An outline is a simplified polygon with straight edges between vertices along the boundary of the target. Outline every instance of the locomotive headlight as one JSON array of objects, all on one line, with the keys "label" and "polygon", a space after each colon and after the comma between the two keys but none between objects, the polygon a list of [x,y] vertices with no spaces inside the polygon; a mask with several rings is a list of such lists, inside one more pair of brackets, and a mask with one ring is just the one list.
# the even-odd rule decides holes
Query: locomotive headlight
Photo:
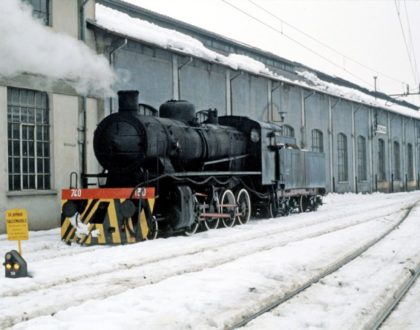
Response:
[{"label": "locomotive headlight", "polygon": [[255,143],[255,142],[259,142],[260,138],[260,137],[259,133],[257,129],[253,128],[250,133],[250,140]]}]

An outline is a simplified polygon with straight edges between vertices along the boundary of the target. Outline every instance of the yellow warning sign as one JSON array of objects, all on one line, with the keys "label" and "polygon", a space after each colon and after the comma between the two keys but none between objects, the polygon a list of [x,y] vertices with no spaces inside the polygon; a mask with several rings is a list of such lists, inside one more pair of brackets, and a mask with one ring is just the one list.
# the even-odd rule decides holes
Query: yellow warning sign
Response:
[{"label": "yellow warning sign", "polygon": [[27,211],[24,209],[10,209],[5,211],[6,223],[6,228],[8,240],[28,240],[28,224]]}]

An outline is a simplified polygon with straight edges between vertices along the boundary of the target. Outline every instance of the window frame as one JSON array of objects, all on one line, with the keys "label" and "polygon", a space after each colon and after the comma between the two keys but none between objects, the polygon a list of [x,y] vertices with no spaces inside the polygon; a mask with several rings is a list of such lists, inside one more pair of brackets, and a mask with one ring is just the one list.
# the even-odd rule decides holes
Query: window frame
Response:
[{"label": "window frame", "polygon": [[311,133],[312,137],[312,141],[311,150],[315,152],[324,152],[323,133],[321,130],[317,129],[313,129]]},{"label": "window frame", "polygon": [[343,133],[339,133],[337,136],[337,170],[338,182],[348,182],[349,178],[348,167],[348,149],[347,136]]},{"label": "window frame", "polygon": [[394,178],[393,176],[394,181],[400,181],[401,179],[401,151],[400,144],[397,140],[393,141],[393,172]]},{"label": "window frame", "polygon": [[293,127],[289,125],[285,124],[283,125],[282,126],[282,135],[288,137],[295,137],[295,131]]},{"label": "window frame", "polygon": [[367,156],[366,139],[364,136],[360,135],[357,138],[357,156],[358,176],[358,180],[361,181],[367,181]]},{"label": "window frame", "polygon": [[384,139],[380,138],[378,140],[378,181],[386,181],[386,156],[385,151],[386,153],[385,147],[385,143]]},{"label": "window frame", "polygon": [[407,180],[411,180],[410,181],[414,180],[414,159],[413,146],[411,143],[407,143]]},{"label": "window frame", "polygon": [[44,25],[49,26],[50,24],[50,0],[25,0],[23,1],[32,7],[32,16],[42,22]]},{"label": "window frame", "polygon": [[46,191],[51,190],[52,185],[51,160],[50,113],[49,106],[49,102],[47,93],[39,91],[12,87],[8,87],[7,108],[7,123],[8,131],[7,135],[8,147],[8,192]]},{"label": "window frame", "polygon": [[420,120],[417,120],[416,123],[416,127],[417,135],[416,133],[417,139],[420,139]]}]

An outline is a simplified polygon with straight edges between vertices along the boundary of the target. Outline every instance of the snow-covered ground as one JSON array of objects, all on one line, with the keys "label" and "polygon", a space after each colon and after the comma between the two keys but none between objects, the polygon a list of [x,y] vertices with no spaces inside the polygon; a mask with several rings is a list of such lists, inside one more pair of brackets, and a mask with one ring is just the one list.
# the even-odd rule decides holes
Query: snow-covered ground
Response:
[{"label": "snow-covered ground", "polygon": [[[326,196],[324,204],[317,212],[293,215],[282,218],[252,221],[248,225],[200,233],[192,237],[175,237],[123,246],[96,246],[92,247],[68,246],[60,241],[58,229],[41,232],[31,232],[29,241],[23,242],[23,255],[27,261],[31,277],[19,279],[0,278],[0,328],[33,329],[91,329],[99,326],[106,329],[221,329],[231,326],[300,287],[322,276],[345,258],[368,246],[388,231],[388,235],[360,256],[265,315],[249,323],[246,327],[254,329],[292,328],[357,329],[367,325],[394,293],[399,286],[420,264],[420,201],[420,192],[407,193],[360,195],[351,194]],[[414,305],[419,306],[418,283],[407,295],[396,311],[400,317],[390,317],[385,325],[387,329],[413,327],[420,328],[420,321],[416,321]],[[0,238],[0,255],[16,247],[16,242],[7,241],[3,234]],[[406,219],[394,230],[402,219]]]}]

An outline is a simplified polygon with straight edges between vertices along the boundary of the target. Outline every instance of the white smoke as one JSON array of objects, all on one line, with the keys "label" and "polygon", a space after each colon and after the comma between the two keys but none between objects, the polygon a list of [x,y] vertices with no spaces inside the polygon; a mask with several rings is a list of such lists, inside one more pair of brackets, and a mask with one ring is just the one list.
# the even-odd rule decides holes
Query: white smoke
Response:
[{"label": "white smoke", "polygon": [[54,32],[51,28],[45,26],[32,17],[32,10],[30,6],[23,3],[19,0],[2,0],[0,12],[0,77],[12,77],[24,73],[36,74],[46,76],[50,79],[59,81],[63,79],[81,94],[85,95],[108,96],[112,94],[111,86],[115,79],[115,74],[109,65],[105,57],[98,55],[83,43],[76,39],[66,34]]}]

